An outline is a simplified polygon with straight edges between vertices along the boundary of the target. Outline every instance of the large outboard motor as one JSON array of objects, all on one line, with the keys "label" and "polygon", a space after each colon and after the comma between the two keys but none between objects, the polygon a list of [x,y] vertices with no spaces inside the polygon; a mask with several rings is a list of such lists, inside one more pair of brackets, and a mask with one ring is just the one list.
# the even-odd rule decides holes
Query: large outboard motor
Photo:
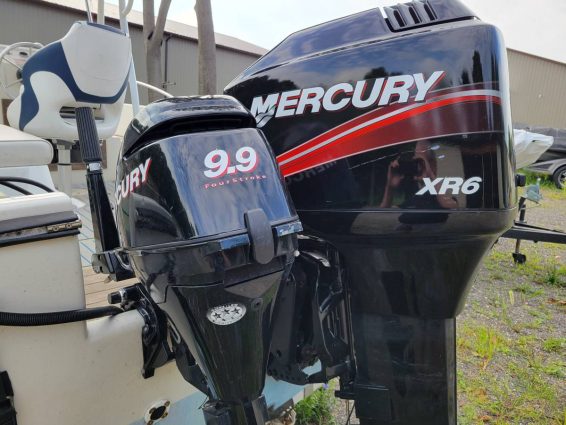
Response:
[{"label": "large outboard motor", "polygon": [[[339,396],[355,400],[356,412],[362,424],[437,425],[456,424],[455,317],[460,312],[480,261],[496,240],[513,222],[516,200],[506,52],[499,30],[476,19],[473,13],[456,0],[415,1],[385,9],[386,18],[377,8],[295,33],[255,63],[225,89],[250,109],[274,150],[306,233],[299,245],[301,253],[282,292],[268,370],[274,377],[297,383],[323,381],[335,376],[341,376]],[[315,375],[305,375],[303,368],[319,359],[323,369]]]},{"label": "large outboard motor", "polygon": [[117,223],[123,247],[135,272],[149,296],[166,315],[177,362],[183,376],[208,394],[210,400],[204,408],[205,415],[211,423],[263,423],[267,411],[262,395],[272,330],[271,319],[280,283],[287,278],[297,247],[295,234],[302,229],[287,195],[276,162],[262,133],[256,129],[253,117],[235,99],[227,97],[189,97],[163,100],[149,105],[133,120],[126,133],[117,178]]}]

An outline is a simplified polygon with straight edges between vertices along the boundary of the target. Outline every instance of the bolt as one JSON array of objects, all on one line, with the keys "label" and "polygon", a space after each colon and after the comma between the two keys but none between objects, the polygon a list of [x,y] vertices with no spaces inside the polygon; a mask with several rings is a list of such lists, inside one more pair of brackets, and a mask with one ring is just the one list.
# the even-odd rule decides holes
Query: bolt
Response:
[{"label": "bolt", "polygon": [[171,401],[167,401],[164,403],[165,407],[169,407],[171,403],[169,402]]},{"label": "bolt", "polygon": [[165,412],[162,417],[162,418],[166,418],[168,416],[168,412]]},{"label": "bolt", "polygon": [[155,421],[151,420],[147,422],[147,425],[152,425],[155,423],[153,422]]}]

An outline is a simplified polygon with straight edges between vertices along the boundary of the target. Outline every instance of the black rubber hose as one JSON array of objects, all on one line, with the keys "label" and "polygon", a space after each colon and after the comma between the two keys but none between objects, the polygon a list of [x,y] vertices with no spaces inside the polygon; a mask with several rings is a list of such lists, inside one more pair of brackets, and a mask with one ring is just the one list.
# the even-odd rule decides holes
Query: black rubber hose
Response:
[{"label": "black rubber hose", "polygon": [[125,311],[115,306],[106,306],[104,307],[98,307],[87,309],[73,310],[56,312],[40,313],[20,313],[0,312],[0,326],[17,326],[21,327],[40,326],[53,325],[76,322],[83,321],[108,316],[113,316]]},{"label": "black rubber hose", "polygon": [[12,182],[23,183],[30,185],[35,186],[49,193],[55,192],[54,191],[54,190],[43,184],[37,181],[31,179],[20,177],[0,177],[0,183]]},{"label": "black rubber hose", "polygon": [[31,192],[27,191],[27,190],[20,187],[8,181],[4,181],[0,180],[0,185],[3,186],[7,187],[16,191],[24,195],[31,195]]}]

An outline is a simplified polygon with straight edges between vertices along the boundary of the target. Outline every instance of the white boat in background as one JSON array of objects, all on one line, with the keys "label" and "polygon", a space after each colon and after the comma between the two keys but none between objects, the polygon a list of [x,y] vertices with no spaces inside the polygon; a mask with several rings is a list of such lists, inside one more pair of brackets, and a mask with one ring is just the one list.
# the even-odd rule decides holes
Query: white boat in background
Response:
[{"label": "white boat in background", "polygon": [[520,129],[514,129],[514,146],[516,161],[516,169],[520,169],[528,166],[536,162],[553,144],[554,139],[553,137]]},{"label": "white boat in background", "polygon": [[554,138],[554,141],[551,147],[543,153],[541,157],[527,168],[530,171],[539,174],[547,175],[553,181],[557,188],[562,189],[566,188],[566,131],[564,130],[540,127],[529,129],[538,133],[542,133]]}]

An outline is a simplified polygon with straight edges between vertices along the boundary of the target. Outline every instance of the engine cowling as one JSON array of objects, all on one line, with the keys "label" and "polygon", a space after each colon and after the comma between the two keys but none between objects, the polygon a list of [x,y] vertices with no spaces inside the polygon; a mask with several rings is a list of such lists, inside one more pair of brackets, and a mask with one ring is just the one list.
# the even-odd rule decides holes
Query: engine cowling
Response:
[{"label": "engine cowling", "polygon": [[[305,231],[300,252],[337,252],[337,261],[324,260],[342,270],[351,348],[350,364],[355,364],[354,376],[344,375],[341,396],[355,399],[358,418],[373,424],[456,424],[454,319],[461,310],[480,262],[497,238],[512,225],[516,209],[516,197],[506,50],[499,30],[477,19],[473,13],[458,1],[433,0],[408,3],[385,9],[386,19],[377,8],[294,33],[227,85],[226,93],[236,97],[252,112],[275,153]],[[319,282],[320,274],[301,271],[295,277]]]}]

